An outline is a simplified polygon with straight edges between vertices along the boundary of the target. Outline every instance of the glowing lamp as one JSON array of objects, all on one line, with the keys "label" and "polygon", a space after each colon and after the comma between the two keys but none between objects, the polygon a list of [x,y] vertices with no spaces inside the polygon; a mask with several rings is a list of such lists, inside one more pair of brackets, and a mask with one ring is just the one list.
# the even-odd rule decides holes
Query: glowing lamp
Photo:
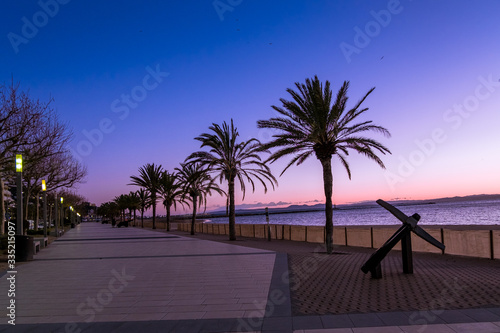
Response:
[{"label": "glowing lamp", "polygon": [[61,197],[60,200],[61,204],[63,204],[63,197]]},{"label": "glowing lamp", "polygon": [[42,180],[42,191],[46,191],[46,185],[45,180]]},{"label": "glowing lamp", "polygon": [[23,165],[22,165],[23,163],[22,156],[21,154],[17,154],[16,157],[16,172],[22,172]]}]

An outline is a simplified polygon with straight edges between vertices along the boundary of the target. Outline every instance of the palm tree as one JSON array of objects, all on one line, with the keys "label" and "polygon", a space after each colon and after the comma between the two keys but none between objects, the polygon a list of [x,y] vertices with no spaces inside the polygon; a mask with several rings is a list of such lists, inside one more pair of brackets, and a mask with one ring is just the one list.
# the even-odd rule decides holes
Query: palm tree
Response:
[{"label": "palm tree", "polygon": [[125,211],[128,207],[128,196],[123,194],[119,195],[121,196],[116,196],[113,201],[116,203],[119,209],[122,222],[123,221],[125,221]]},{"label": "palm tree", "polygon": [[144,211],[150,207],[151,205],[150,195],[148,191],[143,188],[140,188],[140,189],[136,191],[139,203],[139,208],[141,212],[141,228],[145,227],[144,226],[143,223],[143,219]]},{"label": "palm tree", "polygon": [[130,192],[128,195],[128,205],[129,211],[133,211],[134,217],[133,216],[134,225],[135,227],[136,223],[136,210],[140,209],[140,206],[141,202],[137,192],[131,191]]},{"label": "palm tree", "polygon": [[187,158],[195,162],[199,162],[217,175],[221,183],[226,180],[228,184],[229,228],[229,240],[236,240],[235,223],[235,180],[239,181],[244,201],[246,188],[245,181],[251,184],[253,192],[255,190],[255,186],[253,178],[257,179],[263,186],[266,193],[267,191],[266,180],[270,183],[274,190],[274,185],[278,183],[267,165],[263,162],[258,154],[261,144],[257,139],[252,139],[238,143],[236,141],[239,134],[231,118],[231,127],[225,121],[221,126],[214,123],[208,128],[214,133],[204,133],[194,139],[201,142],[201,148],[207,147],[211,150],[208,152],[200,151],[192,154]]},{"label": "palm tree", "polygon": [[163,204],[166,209],[166,231],[170,231],[170,210],[172,205],[174,206],[174,210],[176,210],[176,204],[179,203],[183,204],[186,203],[183,190],[181,184],[177,180],[177,175],[174,173],[170,173],[167,171],[163,171],[160,181],[160,194],[163,199]]},{"label": "palm tree", "polygon": [[97,210],[97,213],[103,217],[106,217],[112,219],[118,214],[120,214],[120,210],[117,204],[113,201],[114,202],[107,202],[100,205]]},{"label": "palm tree", "polygon": [[132,183],[128,185],[136,185],[144,188],[148,190],[150,195],[151,203],[153,210],[153,229],[156,229],[156,205],[158,197],[157,195],[160,187],[160,181],[162,170],[162,166],[148,163],[144,166],[139,168],[139,172],[140,176],[131,176]]},{"label": "palm tree", "polygon": [[332,156],[336,156],[346,170],[350,180],[351,174],[346,157],[352,150],[373,160],[385,169],[383,162],[375,153],[379,152],[383,154],[390,153],[389,149],[380,143],[362,135],[363,132],[374,131],[390,137],[389,131],[383,127],[372,124],[372,121],[353,122],[369,109],[359,107],[374,89],[374,87],[350,109],[346,108],[348,98],[347,94],[349,82],[345,81],[337,93],[336,99],[332,101],[332,92],[329,81],[325,82],[324,88],[316,75],[313,79],[306,79],[306,84],[294,83],[298,91],[287,89],[293,100],[289,101],[281,98],[282,107],[272,106],[282,117],[258,121],[258,128],[267,128],[279,130],[279,134],[273,135],[273,140],[263,145],[262,149],[279,148],[268,159],[271,163],[287,155],[294,155],[281,174],[294,164],[299,165],[314,153],[316,157],[321,163],[323,171],[324,191],[326,198],[325,210],[326,220],[325,226],[326,232],[326,245],[328,254],[333,252],[332,194],[333,180],[331,162]]},{"label": "palm tree", "polygon": [[185,195],[190,195],[193,209],[191,225],[191,235],[194,235],[194,229],[197,211],[197,207],[201,207],[203,203],[206,209],[207,196],[211,194],[214,191],[221,195],[226,193],[218,186],[210,175],[207,168],[205,168],[199,163],[186,163],[181,164],[181,168],[176,168],[178,174],[179,182],[181,185]]}]

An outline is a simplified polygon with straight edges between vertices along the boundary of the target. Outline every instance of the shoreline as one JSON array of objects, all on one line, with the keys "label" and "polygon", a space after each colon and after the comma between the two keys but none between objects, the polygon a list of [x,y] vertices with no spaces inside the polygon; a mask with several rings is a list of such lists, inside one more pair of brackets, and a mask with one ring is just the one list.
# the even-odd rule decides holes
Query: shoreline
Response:
[{"label": "shoreline", "polygon": [[[429,224],[419,223],[419,226],[430,229],[438,229],[445,228],[453,230],[500,230],[500,224]],[[341,225],[334,222],[333,225],[334,228],[339,227],[343,228],[347,227],[352,228],[365,228],[369,227],[382,228],[391,228],[400,227],[402,223],[386,224],[370,224],[348,225]],[[290,224],[270,223],[270,225],[312,227],[322,227],[325,225],[295,224]],[[213,224],[224,225],[229,223],[216,223],[209,219],[204,219],[196,218],[196,224]],[[172,225],[183,224],[190,224],[191,220],[179,219],[174,219],[170,222],[172,230]],[[157,218],[156,224],[158,229],[165,229],[165,218]],[[236,225],[250,225],[254,224],[263,225],[267,225],[267,222],[259,223],[239,223],[236,219]],[[144,219],[144,223],[152,223],[152,219]],[[136,224],[140,225],[140,220],[136,220]]]}]

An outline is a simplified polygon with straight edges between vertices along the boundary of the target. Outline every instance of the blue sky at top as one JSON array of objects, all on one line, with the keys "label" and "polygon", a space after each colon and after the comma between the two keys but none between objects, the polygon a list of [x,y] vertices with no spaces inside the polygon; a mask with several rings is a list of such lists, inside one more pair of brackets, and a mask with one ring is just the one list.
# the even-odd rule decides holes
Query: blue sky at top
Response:
[{"label": "blue sky at top", "polygon": [[[160,163],[171,171],[200,145],[193,138],[207,130],[210,124],[234,119],[242,138],[256,137],[265,141],[272,133],[257,129],[255,121],[275,116],[270,106],[287,97],[286,89],[315,75],[330,81],[336,91],[345,79],[351,81],[350,97],[353,104],[372,87],[377,88],[364,104],[371,109],[365,117],[388,128],[394,136],[390,140],[376,136],[392,150],[393,154],[383,158],[388,171],[363,158],[351,156],[353,178],[350,182],[338,163],[334,163],[335,201],[339,203],[382,198],[421,198],[498,192],[498,185],[500,105],[499,66],[498,15],[500,3],[496,1],[256,1],[219,1],[232,9],[219,15],[212,1],[41,1],[2,2],[0,14],[0,82],[10,84],[11,76],[35,97],[45,101],[52,95],[54,107],[76,134],[71,148],[78,154],[78,147],[89,146],[89,139],[84,133],[95,133],[103,119],[111,130],[94,137],[96,144],[90,144],[91,150],[80,156],[89,169],[88,181],[78,189],[93,202],[100,203],[136,188],[126,185],[139,166],[149,162]],[[246,198],[245,203],[280,201],[294,203],[323,199],[320,164],[313,158],[302,166],[292,168],[279,179],[279,189],[264,196],[261,188]],[[141,92],[145,77],[155,69],[168,74],[123,117],[123,112],[113,112],[112,104],[124,95]],[[15,48],[9,39],[15,34],[22,37],[26,21],[33,25],[34,18],[39,20],[38,31]],[[340,47],[348,44],[358,50],[347,58]],[[452,108],[477,101],[460,114]],[[273,164],[273,171],[278,175],[286,161]],[[223,204],[224,199],[214,198],[208,203],[212,207]],[[441,142],[435,142],[431,135],[438,128]],[[477,89],[485,98],[474,100]]]}]

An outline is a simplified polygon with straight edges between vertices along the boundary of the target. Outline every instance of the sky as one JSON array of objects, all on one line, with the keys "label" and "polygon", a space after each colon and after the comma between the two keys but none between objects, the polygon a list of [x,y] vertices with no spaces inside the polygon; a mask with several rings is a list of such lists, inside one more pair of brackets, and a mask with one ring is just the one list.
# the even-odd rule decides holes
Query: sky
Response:
[{"label": "sky", "polygon": [[[257,128],[256,121],[277,116],[271,105],[280,105],[280,98],[291,99],[286,89],[317,75],[322,81],[329,80],[335,94],[344,81],[350,81],[349,102],[352,107],[371,87],[377,87],[362,106],[370,108],[361,120],[369,120],[388,129],[393,137],[387,138],[375,133],[369,135],[389,148],[393,154],[381,157],[387,169],[355,153],[349,156],[352,174],[351,181],[338,161],[333,160],[334,202],[339,204],[370,200],[416,199],[500,193],[500,60],[499,23],[500,1],[471,1],[384,0],[376,1],[276,1],[244,0],[148,1],[42,0],[38,1],[2,1],[0,15],[0,84],[10,84],[12,78],[35,99],[46,101],[53,97],[52,106],[73,131],[74,139],[68,148],[88,169],[87,181],[75,190],[97,205],[138,188],[130,185],[130,175],[138,175],[138,168],[148,163],[160,164],[171,172],[191,153],[201,148],[195,137],[207,131],[211,124],[234,120],[243,141],[254,137],[266,143],[274,133],[270,130]],[[242,201],[241,192],[237,192],[236,203],[253,207],[324,203],[322,172],[320,162],[313,157],[300,166],[291,167],[278,179],[279,187],[266,193],[260,185]],[[208,199],[207,211],[223,206],[226,200],[217,195]],[[288,160],[284,159],[271,165],[271,170],[278,177]]]}]

